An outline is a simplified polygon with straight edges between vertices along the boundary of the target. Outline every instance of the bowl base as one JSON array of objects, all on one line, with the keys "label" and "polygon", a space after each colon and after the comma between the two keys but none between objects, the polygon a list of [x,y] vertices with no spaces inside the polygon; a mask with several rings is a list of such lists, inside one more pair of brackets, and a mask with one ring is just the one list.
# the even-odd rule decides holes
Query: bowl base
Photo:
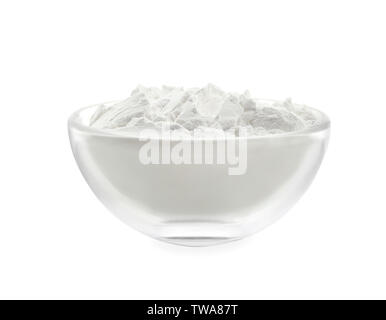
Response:
[{"label": "bowl base", "polygon": [[221,237],[165,237],[161,238],[158,238],[158,240],[181,246],[196,247],[202,247],[216,245],[238,240],[241,238]]},{"label": "bowl base", "polygon": [[182,246],[199,247],[215,245],[238,240],[240,239],[239,229],[235,224],[227,222],[213,221],[208,222],[204,221],[197,221],[193,222],[189,221],[183,222],[177,222],[173,221],[164,223],[156,228],[156,232],[152,235],[157,239],[166,242]]}]

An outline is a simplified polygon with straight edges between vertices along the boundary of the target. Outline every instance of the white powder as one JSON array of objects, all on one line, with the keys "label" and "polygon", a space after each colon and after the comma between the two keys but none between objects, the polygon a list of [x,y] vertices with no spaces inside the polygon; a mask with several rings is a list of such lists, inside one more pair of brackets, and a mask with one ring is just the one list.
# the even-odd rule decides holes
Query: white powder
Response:
[{"label": "white powder", "polygon": [[297,131],[316,125],[318,121],[318,117],[312,109],[302,105],[293,104],[290,99],[280,102],[252,99],[248,90],[244,94],[228,93],[211,84],[203,88],[185,88],[164,86],[160,88],[139,86],[132,92],[130,97],[110,106],[100,105],[90,119],[90,126],[94,128],[112,130],[121,132],[131,132],[146,128],[152,128],[159,129],[168,128],[188,133],[194,130],[210,131],[217,130],[228,132],[237,133],[240,128],[245,128],[249,135],[263,135]]}]

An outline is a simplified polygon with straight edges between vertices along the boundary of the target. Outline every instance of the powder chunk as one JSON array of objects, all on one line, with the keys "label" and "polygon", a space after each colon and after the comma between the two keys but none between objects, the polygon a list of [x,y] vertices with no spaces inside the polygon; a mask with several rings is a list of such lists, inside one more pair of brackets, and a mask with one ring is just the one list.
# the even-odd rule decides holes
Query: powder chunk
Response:
[{"label": "powder chunk", "polygon": [[280,130],[284,132],[288,132],[303,129],[304,125],[303,123],[297,116],[283,108],[265,107],[256,111],[253,118],[250,123],[254,128],[261,127],[265,129],[265,130],[277,132],[276,130]]},{"label": "powder chunk", "polygon": [[280,102],[252,99],[248,90],[242,94],[225,92],[213,85],[210,84],[202,88],[192,88],[186,89],[179,87],[164,86],[160,88],[139,86],[133,90],[130,97],[111,106],[99,105],[90,119],[89,125],[94,128],[132,132],[136,129],[150,128],[175,130],[182,132],[189,132],[197,129],[203,132],[223,131],[237,134],[241,129],[249,135],[260,135],[275,134],[296,131],[318,124],[318,118],[310,108],[293,104],[290,99]]},{"label": "powder chunk", "polygon": [[224,93],[219,89],[212,85],[208,85],[208,86],[203,88],[197,92],[196,97],[196,109],[198,113],[202,116],[213,118],[216,118],[222,108],[224,101]]}]

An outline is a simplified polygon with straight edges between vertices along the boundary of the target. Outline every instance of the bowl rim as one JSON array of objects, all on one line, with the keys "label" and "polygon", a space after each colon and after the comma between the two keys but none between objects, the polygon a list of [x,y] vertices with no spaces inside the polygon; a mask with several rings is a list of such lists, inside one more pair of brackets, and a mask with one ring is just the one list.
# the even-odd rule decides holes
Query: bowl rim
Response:
[{"label": "bowl rim", "polygon": [[[108,101],[101,103],[89,105],[76,110],[72,113],[68,119],[68,129],[76,128],[79,131],[98,136],[113,137],[119,139],[140,140],[138,134],[129,134],[131,133],[121,134],[112,130],[95,128],[89,126],[82,122],[80,115],[87,110],[98,107],[103,104],[107,105],[119,102],[119,100],[114,100],[112,101]],[[331,121],[325,113],[315,108],[302,104],[296,104],[295,105],[305,107],[318,114],[321,120],[318,124],[304,129],[287,132],[256,136],[257,135],[236,137],[236,140],[252,140],[269,139],[308,135],[310,134],[329,130]],[[197,140],[192,137],[186,136],[184,137],[174,138],[170,138],[171,141],[192,140]],[[216,137],[204,136],[198,140],[223,140]],[[258,99],[260,101],[273,102],[277,102],[280,100],[270,99]],[[161,137],[151,137],[152,140],[165,140]]]}]

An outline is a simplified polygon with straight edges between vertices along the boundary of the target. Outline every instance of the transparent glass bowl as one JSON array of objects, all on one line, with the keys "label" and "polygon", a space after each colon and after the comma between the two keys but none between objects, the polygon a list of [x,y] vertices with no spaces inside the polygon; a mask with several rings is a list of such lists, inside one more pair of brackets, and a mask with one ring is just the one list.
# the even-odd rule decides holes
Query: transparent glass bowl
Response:
[{"label": "transparent glass bowl", "polygon": [[252,234],[268,226],[280,217],[301,197],[312,181],[320,165],[328,143],[330,123],[328,118],[322,113],[314,109],[321,120],[319,125],[305,130],[283,134],[247,138],[247,172],[242,175],[229,175],[229,166],[221,164],[201,165],[177,164],[144,165],[139,160],[139,151],[144,143],[134,136],[122,136],[89,127],[88,122],[96,107],[95,105],[77,111],[69,119],[69,134],[74,157],[85,179],[93,191],[103,204],[123,222],[154,238],[176,244],[191,246],[206,246],[239,239]]}]

